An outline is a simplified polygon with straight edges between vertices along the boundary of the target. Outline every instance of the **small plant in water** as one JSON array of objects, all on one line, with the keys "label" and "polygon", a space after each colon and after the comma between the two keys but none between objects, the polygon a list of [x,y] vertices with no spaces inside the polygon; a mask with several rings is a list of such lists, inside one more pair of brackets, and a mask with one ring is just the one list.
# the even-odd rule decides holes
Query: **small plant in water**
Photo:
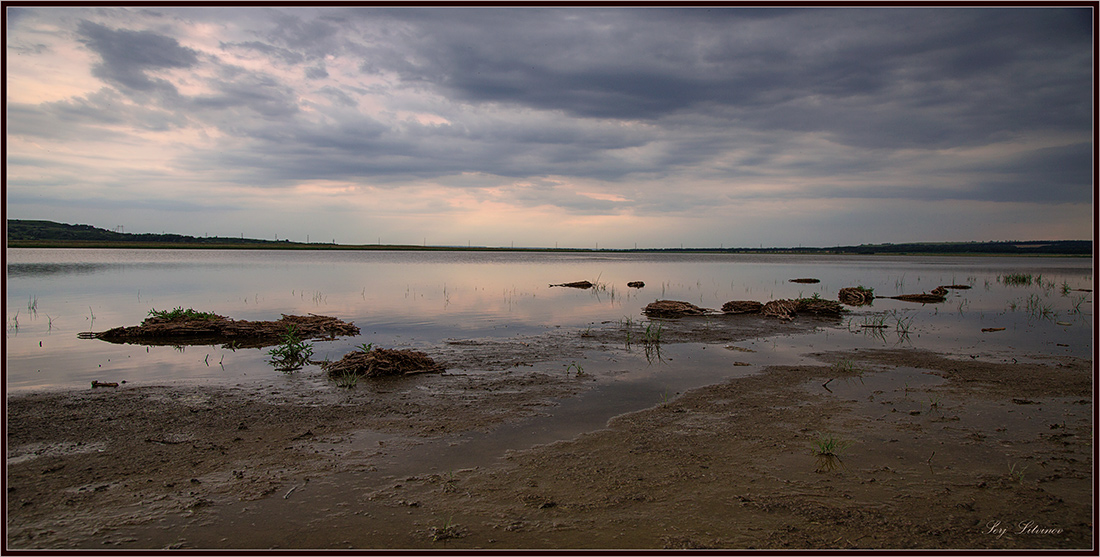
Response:
[{"label": "small plant in water", "polygon": [[367,353],[370,353],[373,348],[373,343],[361,343],[361,344],[356,347],[362,352]]},{"label": "small plant in water", "polygon": [[565,372],[568,377],[569,372],[575,370],[575,377],[583,377],[587,375],[582,366],[574,361],[568,365]]},{"label": "small plant in water", "polygon": [[817,472],[822,473],[831,471],[841,467],[843,464],[840,457],[844,452],[853,442],[841,439],[831,434],[824,434],[814,441],[812,445],[813,454],[817,457]]},{"label": "small plant in water", "polygon": [[332,378],[338,388],[353,389],[357,384],[361,376],[353,371],[348,370],[332,376]]},{"label": "small plant in water", "polygon": [[268,351],[270,357],[268,361],[276,370],[287,372],[299,370],[306,364],[313,353],[312,345],[298,338],[296,326],[290,325],[284,335],[282,344]]},{"label": "small plant in water", "polygon": [[844,440],[832,434],[824,434],[813,442],[812,447],[814,454],[820,456],[826,456],[839,457],[853,442]]},{"label": "small plant in water", "polygon": [[659,323],[654,328],[654,324],[650,322],[643,333],[642,342],[647,345],[660,343],[663,330],[663,325]]}]

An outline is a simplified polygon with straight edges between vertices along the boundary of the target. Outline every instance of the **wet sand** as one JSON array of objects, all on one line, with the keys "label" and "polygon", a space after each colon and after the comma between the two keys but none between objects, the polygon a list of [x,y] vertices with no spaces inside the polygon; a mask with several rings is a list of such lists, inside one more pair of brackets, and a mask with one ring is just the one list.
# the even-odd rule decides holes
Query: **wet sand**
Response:
[{"label": "wet sand", "polygon": [[[1035,356],[1036,362],[993,363],[905,348],[814,353],[817,364],[763,367],[758,373],[695,389],[651,408],[615,417],[604,428],[564,441],[508,452],[507,457],[480,456],[472,439],[499,431],[593,388],[593,376],[540,371],[530,363],[578,355],[583,350],[613,350],[621,331],[608,326],[598,330],[505,341],[467,341],[441,347],[437,356],[448,363],[449,373],[362,382],[351,393],[261,392],[247,387],[149,386],[7,396],[7,548],[12,549],[261,548],[489,548],[694,548],[1091,549],[1093,542],[1094,412],[1092,360]],[[707,324],[670,326],[665,342],[699,342],[713,350],[724,342],[763,337],[801,325],[764,323],[734,332]],[[846,446],[836,458],[814,455],[814,444],[831,435]],[[445,453],[470,465],[442,470],[436,464]]]}]

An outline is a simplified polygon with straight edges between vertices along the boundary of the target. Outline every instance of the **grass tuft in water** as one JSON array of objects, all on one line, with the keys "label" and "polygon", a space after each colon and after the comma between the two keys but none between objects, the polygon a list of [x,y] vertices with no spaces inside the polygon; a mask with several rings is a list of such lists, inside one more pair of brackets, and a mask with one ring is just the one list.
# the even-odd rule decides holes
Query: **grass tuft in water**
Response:
[{"label": "grass tuft in water", "polygon": [[825,434],[814,441],[812,447],[815,455],[824,456],[841,456],[846,449],[851,445],[852,441],[844,440],[832,434]]},{"label": "grass tuft in water", "polygon": [[1031,285],[1034,277],[1029,273],[1009,273],[1011,274],[1004,275],[1000,277],[1001,282],[1006,285],[1025,286]]},{"label": "grass tuft in water", "polygon": [[296,326],[290,325],[284,335],[282,344],[268,351],[270,357],[268,361],[276,370],[286,372],[296,371],[302,368],[309,360],[313,353],[312,345],[298,338]]}]

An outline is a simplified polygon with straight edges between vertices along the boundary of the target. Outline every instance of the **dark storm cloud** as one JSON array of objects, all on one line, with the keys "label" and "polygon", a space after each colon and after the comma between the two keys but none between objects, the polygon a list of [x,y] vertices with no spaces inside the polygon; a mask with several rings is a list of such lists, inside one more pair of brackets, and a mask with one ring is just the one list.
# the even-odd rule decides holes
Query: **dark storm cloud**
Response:
[{"label": "dark storm cloud", "polygon": [[765,13],[735,8],[704,11],[696,9],[616,10],[409,10],[384,13],[414,25],[416,39],[409,38],[402,58],[378,54],[369,64],[398,72],[409,82],[432,84],[467,102],[511,104],[564,112],[579,117],[658,120],[683,111],[700,111],[759,129],[825,131],[851,145],[935,146],[982,140],[1038,125],[1077,128],[1089,115],[1090,102],[1081,94],[1091,81],[1089,10],[967,9],[869,9],[781,10]]},{"label": "dark storm cloud", "polygon": [[83,41],[90,49],[101,57],[102,62],[93,67],[93,74],[100,78],[127,88],[142,91],[153,89],[174,89],[169,83],[161,79],[151,78],[145,73],[152,70],[190,67],[198,61],[197,53],[190,48],[182,47],[176,39],[150,31],[136,31],[112,28],[85,20],[78,25],[77,31]]}]

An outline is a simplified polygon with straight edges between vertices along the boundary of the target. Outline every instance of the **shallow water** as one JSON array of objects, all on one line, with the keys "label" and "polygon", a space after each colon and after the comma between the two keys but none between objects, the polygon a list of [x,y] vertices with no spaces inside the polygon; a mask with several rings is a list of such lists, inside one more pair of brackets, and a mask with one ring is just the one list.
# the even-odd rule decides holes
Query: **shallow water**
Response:
[{"label": "shallow water", "polygon": [[[538,334],[557,328],[583,328],[626,319],[642,321],[641,309],[656,299],[681,300],[716,309],[729,300],[767,300],[815,295],[834,300],[840,287],[861,285],[875,290],[874,305],[855,309],[832,331],[774,340],[769,354],[752,355],[761,363],[795,362],[811,344],[835,346],[904,346],[1006,359],[1028,352],[1088,357],[1093,352],[1092,292],[1091,258],[928,257],[665,254],[629,253],[510,253],[442,252],[8,249],[7,253],[6,376],[8,392],[29,389],[82,387],[95,380],[157,385],[175,381],[276,383],[303,380],[276,372],[265,361],[267,351],[254,349],[227,350],[218,346],[146,347],[77,339],[77,333],[139,324],[151,309],[192,308],[247,320],[279,319],[280,314],[325,314],[352,321],[362,329],[361,336],[315,343],[315,359],[337,359],[365,341],[384,347],[412,347],[428,351],[448,339],[494,338]],[[904,293],[920,293],[947,284],[966,284],[970,290],[952,290],[944,304],[919,304],[881,298]],[[585,291],[549,285],[580,280],[599,282],[601,287]],[[1007,285],[1003,276],[1022,272],[1033,276],[1031,285]],[[820,278],[817,284],[791,283],[789,278]],[[645,281],[644,289],[627,288],[627,281]],[[320,388],[333,388],[319,378],[311,383]],[[317,369],[307,368],[301,375],[318,376]]]}]

